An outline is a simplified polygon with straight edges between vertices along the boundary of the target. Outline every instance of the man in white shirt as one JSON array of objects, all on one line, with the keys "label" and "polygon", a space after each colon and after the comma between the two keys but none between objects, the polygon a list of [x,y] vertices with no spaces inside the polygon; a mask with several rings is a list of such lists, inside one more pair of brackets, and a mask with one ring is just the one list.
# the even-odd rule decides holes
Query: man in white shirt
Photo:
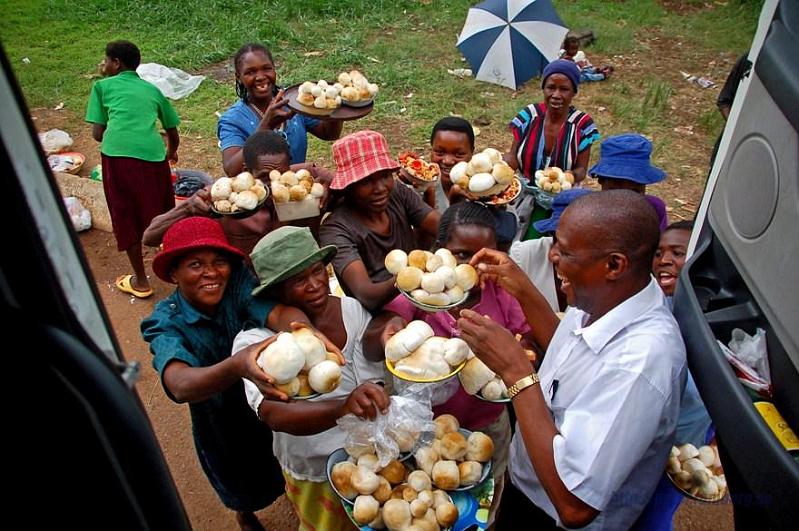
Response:
[{"label": "man in white shirt", "polygon": [[[678,327],[649,268],[659,240],[658,219],[647,200],[631,191],[619,190],[584,196],[568,207],[561,218],[550,256],[570,306],[560,324],[542,295],[507,255],[486,249],[473,258],[484,277],[494,280],[519,300],[540,346],[547,349],[538,377],[515,338],[490,320],[466,309],[459,320],[462,335],[477,355],[508,384],[519,423],[511,447],[510,475],[518,501],[510,506],[502,504],[497,529],[518,528],[519,521],[534,522],[536,529],[559,526],[609,530],[629,529],[647,502],[662,473],[673,440],[686,371],[685,351]],[[515,519],[510,525],[503,525],[504,510]],[[539,508],[553,519],[541,518]]]}]

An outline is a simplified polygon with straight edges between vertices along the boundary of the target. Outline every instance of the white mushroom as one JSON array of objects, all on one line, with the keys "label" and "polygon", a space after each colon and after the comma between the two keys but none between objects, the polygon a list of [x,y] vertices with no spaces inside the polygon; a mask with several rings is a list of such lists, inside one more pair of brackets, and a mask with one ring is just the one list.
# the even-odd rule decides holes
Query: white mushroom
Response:
[{"label": "white mushroom", "polygon": [[491,172],[493,164],[491,158],[489,154],[482,153],[478,153],[471,157],[470,163],[472,168],[476,174],[483,173]]},{"label": "white mushroom", "polygon": [[297,376],[305,362],[305,356],[294,340],[292,334],[288,333],[282,333],[278,335],[277,340],[268,346],[259,356],[256,363],[268,374],[273,377],[278,384],[285,384]]},{"label": "white mushroom", "polygon": [[302,328],[292,332],[295,341],[298,346],[304,353],[306,360],[303,370],[308,371],[317,364],[326,359],[326,349],[324,343],[318,338],[308,328]]},{"label": "white mushroom", "polygon": [[494,177],[489,173],[481,172],[472,176],[469,181],[469,191],[478,194],[486,192],[496,184]]},{"label": "white mushroom", "polygon": [[223,177],[216,180],[213,184],[211,188],[211,197],[213,201],[228,199],[232,190],[232,179],[227,177]]},{"label": "white mushroom", "polygon": [[394,249],[387,254],[384,260],[384,264],[389,273],[393,275],[398,274],[402,268],[407,267],[408,263],[408,255],[402,249]]},{"label": "white mushroom", "polygon": [[327,393],[333,391],[338,385],[341,379],[341,368],[336,362],[325,360],[320,362],[311,368],[308,374],[309,383],[312,389],[319,393]]}]

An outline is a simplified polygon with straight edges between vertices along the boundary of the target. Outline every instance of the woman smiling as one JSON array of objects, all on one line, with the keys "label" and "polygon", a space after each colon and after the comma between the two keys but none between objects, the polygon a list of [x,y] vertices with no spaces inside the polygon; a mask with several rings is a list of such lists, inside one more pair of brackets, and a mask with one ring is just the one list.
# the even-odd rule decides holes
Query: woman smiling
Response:
[{"label": "woman smiling", "polygon": [[220,117],[217,128],[217,134],[222,152],[225,173],[231,177],[244,170],[242,148],[247,138],[256,131],[277,130],[289,143],[291,154],[291,164],[305,163],[307,147],[307,131],[323,140],[335,140],[340,136],[343,122],[332,120],[320,120],[296,114],[288,107],[284,90],[278,87],[276,68],[270,51],[261,44],[251,43],[241,47],[233,58],[236,78],[236,90],[239,100]]}]

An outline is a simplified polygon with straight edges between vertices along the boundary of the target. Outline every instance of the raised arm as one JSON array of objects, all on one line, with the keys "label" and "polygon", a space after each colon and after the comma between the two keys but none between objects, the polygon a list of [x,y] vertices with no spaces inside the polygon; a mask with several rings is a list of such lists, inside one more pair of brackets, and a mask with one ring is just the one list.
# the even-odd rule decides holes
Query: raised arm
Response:
[{"label": "raised arm", "polygon": [[[567,488],[557,471],[552,441],[559,434],[543,396],[540,385],[534,385],[524,389],[513,398],[513,406],[517,416],[519,427],[527,452],[537,476],[566,527],[583,527],[595,519],[599,511],[584,502]],[[490,319],[469,310],[462,310],[458,324],[463,338],[479,358],[503,379],[508,387],[534,372],[521,346],[509,332]]]},{"label": "raised arm", "polygon": [[376,362],[382,362],[385,358],[385,345],[389,338],[396,333],[404,328],[407,324],[405,319],[393,312],[382,312],[371,320],[364,333],[362,341],[364,357],[369,361]]},{"label": "raised arm", "polygon": [[311,129],[311,133],[319,139],[328,141],[337,140],[341,135],[343,127],[343,122],[339,120],[322,120]]},{"label": "raised arm", "polygon": [[394,276],[384,281],[378,282],[373,282],[369,276],[365,266],[362,260],[355,260],[346,266],[341,274],[342,279],[347,289],[351,292],[352,296],[359,300],[365,307],[371,311],[378,310],[386,303],[398,294]]},{"label": "raised arm", "polygon": [[558,326],[559,322],[557,315],[553,312],[546,299],[532,283],[527,276],[507,254],[491,249],[483,249],[472,258],[471,263],[478,270],[482,284],[489,279],[501,287],[518,301],[526,319],[531,328],[531,334],[536,344],[545,352]]},{"label": "raised arm", "polygon": [[143,233],[142,244],[153,247],[158,247],[162,242],[164,234],[171,225],[180,220],[192,216],[208,216],[210,213],[210,186],[196,192],[193,196],[179,204],[165,213],[155,217]]},{"label": "raised arm", "polygon": [[389,399],[384,389],[379,385],[372,383],[364,383],[358,387],[345,399],[317,401],[296,401],[285,403],[275,401],[263,400],[258,407],[258,417],[273,430],[299,436],[310,435],[320,433],[334,427],[338,418],[350,413],[363,418],[374,419],[378,412],[385,413],[389,404]]},{"label": "raised arm", "polygon": [[267,375],[257,366],[256,361],[259,353],[275,339],[271,338],[252,345],[213,365],[205,367],[194,367],[185,362],[178,360],[171,361],[164,369],[162,378],[165,386],[170,394],[179,403],[203,401],[226,389],[243,378],[253,381],[260,388],[270,388],[274,383],[272,378]]}]

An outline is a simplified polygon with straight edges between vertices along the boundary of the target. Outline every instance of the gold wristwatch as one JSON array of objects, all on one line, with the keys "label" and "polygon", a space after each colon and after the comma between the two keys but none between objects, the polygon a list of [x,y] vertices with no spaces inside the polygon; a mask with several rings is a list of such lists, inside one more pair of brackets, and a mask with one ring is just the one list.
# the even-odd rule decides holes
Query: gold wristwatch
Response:
[{"label": "gold wristwatch", "polygon": [[527,388],[539,383],[539,378],[537,373],[533,373],[520,379],[508,388],[507,393],[509,399],[513,399],[518,393]]}]

